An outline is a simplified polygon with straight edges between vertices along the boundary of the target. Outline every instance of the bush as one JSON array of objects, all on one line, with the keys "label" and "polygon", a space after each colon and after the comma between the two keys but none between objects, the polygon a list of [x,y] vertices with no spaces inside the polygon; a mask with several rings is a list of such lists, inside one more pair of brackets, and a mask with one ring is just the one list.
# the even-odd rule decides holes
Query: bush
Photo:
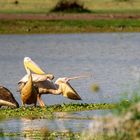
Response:
[{"label": "bush", "polygon": [[20,1],[16,0],[12,3],[16,5],[20,3],[18,2]]},{"label": "bush", "polygon": [[52,12],[80,12],[78,13],[85,12],[90,12],[90,10],[86,9],[82,3],[81,3],[77,0],[60,0],[56,5],[51,11]]}]

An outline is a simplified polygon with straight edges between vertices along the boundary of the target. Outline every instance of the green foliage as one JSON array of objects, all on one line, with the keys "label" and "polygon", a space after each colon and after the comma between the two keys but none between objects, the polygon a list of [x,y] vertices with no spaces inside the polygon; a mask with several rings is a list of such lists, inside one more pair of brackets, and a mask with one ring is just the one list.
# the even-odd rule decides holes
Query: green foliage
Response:
[{"label": "green foliage", "polygon": [[35,107],[26,107],[25,109],[21,107],[22,108],[12,109],[1,109],[0,112],[0,118],[22,118],[22,117],[34,119],[37,118],[45,118],[52,119],[56,116],[53,115],[54,112],[67,112],[82,111],[87,110],[104,109],[111,109],[115,107],[115,104],[109,104],[105,103],[101,104],[85,104],[87,103],[83,104],[82,103],[76,104],[72,104],[72,103],[70,104],[66,104],[56,105],[46,106],[45,108]]},{"label": "green foliage", "polygon": [[59,0],[55,7],[50,11],[53,12],[71,12],[69,13],[74,12],[79,12],[77,13],[88,12],[89,14],[90,10],[86,9],[83,4],[80,4],[82,3],[78,0]]},{"label": "green foliage", "polygon": [[27,139],[46,139],[47,137],[47,140],[54,140],[59,139],[74,140],[78,140],[80,135],[80,133],[72,132],[71,131],[63,132],[51,131],[45,130],[39,131],[41,130],[29,130],[28,132],[27,130],[25,134],[25,132],[23,133],[12,133],[8,132],[10,133],[0,131],[0,138],[10,137],[12,139],[20,139],[21,137]]},{"label": "green foliage", "polygon": [[140,98],[139,91],[138,92],[134,92],[131,98],[130,99],[129,101],[127,96],[127,99],[125,99],[123,98],[118,104],[115,110],[114,109],[115,113],[119,114],[123,114],[127,112],[130,108],[131,106],[136,104],[136,103],[140,102]]},{"label": "green foliage", "polygon": [[136,32],[140,31],[140,20],[129,19],[127,20],[119,19],[103,20],[99,20],[95,19],[97,20],[48,20],[50,21],[42,20],[1,20],[0,23],[0,34],[14,34],[14,33],[22,34],[45,33],[72,33],[93,32],[124,32],[129,31]]}]

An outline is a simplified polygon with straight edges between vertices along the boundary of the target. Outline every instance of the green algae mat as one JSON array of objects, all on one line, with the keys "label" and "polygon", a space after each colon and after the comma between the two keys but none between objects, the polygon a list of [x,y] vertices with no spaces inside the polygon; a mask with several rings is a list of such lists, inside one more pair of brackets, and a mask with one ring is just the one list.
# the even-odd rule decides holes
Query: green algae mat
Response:
[{"label": "green algae mat", "polygon": [[10,109],[0,109],[0,117],[1,119],[8,118],[20,118],[24,117],[31,118],[46,118],[50,119],[49,118],[53,119],[54,116],[53,113],[58,112],[71,112],[84,111],[89,110],[106,109],[111,109],[115,108],[116,105],[114,104],[109,104],[105,103],[99,104],[88,104],[84,103],[74,104],[70,103],[72,104],[67,104],[53,105],[47,106],[43,108],[39,107],[28,107],[24,108],[20,107],[22,108]]}]

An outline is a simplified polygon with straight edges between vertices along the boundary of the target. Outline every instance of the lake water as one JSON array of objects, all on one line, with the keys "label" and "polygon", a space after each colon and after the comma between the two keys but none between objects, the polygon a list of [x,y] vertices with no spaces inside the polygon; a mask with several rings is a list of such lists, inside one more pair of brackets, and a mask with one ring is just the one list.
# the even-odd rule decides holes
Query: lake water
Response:
[{"label": "lake water", "polygon": [[[90,74],[93,76],[88,78],[76,80],[70,82],[77,91],[83,100],[81,102],[91,103],[98,102],[116,102],[119,98],[123,91],[129,91],[134,88],[137,80],[133,70],[140,67],[140,34],[138,33],[99,33],[97,34],[75,34],[41,35],[0,35],[0,78],[0,84],[5,86],[11,90],[18,101],[20,102],[20,98],[19,93],[16,92],[17,86],[17,82],[25,75],[25,71],[23,65],[23,58],[27,56],[31,57],[39,66],[47,72],[55,74],[56,79],[59,77],[80,75],[83,74]],[[72,101],[61,96],[45,95],[43,99],[47,105],[61,103],[65,102],[67,103]],[[94,93],[91,89],[92,85],[96,83],[96,84],[100,85],[100,92]]]},{"label": "lake water", "polygon": [[[43,99],[46,105],[55,104],[67,103],[72,102],[92,103],[115,102],[119,101],[125,91],[130,93],[138,87],[138,82],[140,78],[140,33],[97,33],[95,34],[60,34],[52,35],[54,34],[46,35],[39,34],[37,35],[0,35],[0,84],[5,86],[10,89],[19,103],[21,103],[19,93],[16,92],[17,88],[17,82],[25,75],[25,71],[23,65],[23,58],[27,56],[31,57],[38,65],[48,73],[53,73],[55,76],[55,80],[59,77],[70,76],[74,76],[78,75],[89,74],[93,76],[83,79],[74,80],[70,82],[82,98],[82,101],[74,101],[67,99],[60,95],[57,96],[53,95],[43,95]],[[97,84],[100,86],[100,90],[98,93],[94,93],[91,89],[93,84]],[[48,124],[52,124],[52,122],[48,122]]]},{"label": "lake water", "polygon": [[[81,132],[92,126],[92,124],[99,121],[99,117],[105,115],[110,115],[110,110],[92,110],[94,111],[90,111],[72,112],[58,112],[54,113],[55,119],[30,119],[24,118],[20,119],[16,119],[2,120],[0,123],[0,134],[3,133],[12,134],[16,134],[15,137],[5,136],[1,137],[0,135],[0,140],[2,139],[8,140],[13,138],[18,140],[18,139],[22,140],[26,139],[28,140],[33,139],[37,139],[37,134],[36,136],[37,132],[39,134],[39,138],[38,139],[42,139],[47,137],[43,134],[46,133],[50,131],[61,132],[70,132],[68,131],[75,132]],[[19,134],[21,135],[16,135]]]}]

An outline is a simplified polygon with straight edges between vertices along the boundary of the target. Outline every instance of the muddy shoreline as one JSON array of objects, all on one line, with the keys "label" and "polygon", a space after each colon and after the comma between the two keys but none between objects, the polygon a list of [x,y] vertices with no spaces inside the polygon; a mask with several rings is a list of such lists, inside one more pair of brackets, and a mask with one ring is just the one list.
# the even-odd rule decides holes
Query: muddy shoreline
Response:
[{"label": "muddy shoreline", "polygon": [[42,14],[17,14],[13,13],[13,14],[4,13],[0,13],[0,20],[87,20],[106,19],[110,20],[108,19],[140,19],[140,15],[139,13],[137,14],[127,14],[129,13],[123,14],[119,13],[111,14],[103,14],[83,13],[82,14],[78,13],[74,14],[76,13],[58,13]]}]

